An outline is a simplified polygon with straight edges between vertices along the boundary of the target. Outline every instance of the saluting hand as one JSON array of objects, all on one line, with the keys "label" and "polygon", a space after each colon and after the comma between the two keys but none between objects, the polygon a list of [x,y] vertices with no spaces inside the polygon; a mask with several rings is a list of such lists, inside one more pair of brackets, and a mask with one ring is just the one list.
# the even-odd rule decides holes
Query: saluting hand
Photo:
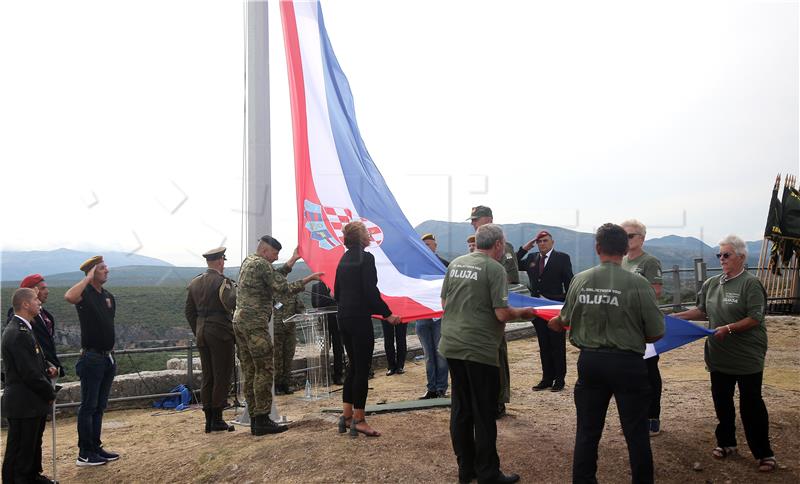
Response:
[{"label": "saluting hand", "polygon": [[535,244],[535,240],[537,239],[532,239],[526,243],[523,247],[524,250],[526,251],[530,251],[533,247]]}]

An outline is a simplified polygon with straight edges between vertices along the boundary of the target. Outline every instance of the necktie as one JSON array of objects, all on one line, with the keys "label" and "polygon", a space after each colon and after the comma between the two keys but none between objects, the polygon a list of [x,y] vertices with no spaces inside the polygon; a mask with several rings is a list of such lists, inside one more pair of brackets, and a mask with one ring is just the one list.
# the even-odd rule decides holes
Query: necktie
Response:
[{"label": "necktie", "polygon": [[545,266],[546,255],[542,254],[540,255],[539,264],[539,274],[541,275],[543,273]]}]

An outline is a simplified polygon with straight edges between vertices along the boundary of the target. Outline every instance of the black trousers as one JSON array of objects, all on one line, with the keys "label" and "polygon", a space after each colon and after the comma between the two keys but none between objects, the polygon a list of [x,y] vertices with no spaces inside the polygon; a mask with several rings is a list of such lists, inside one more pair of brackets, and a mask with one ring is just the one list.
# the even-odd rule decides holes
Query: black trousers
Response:
[{"label": "black trousers", "polygon": [[447,358],[451,380],[451,410],[450,431],[453,448],[459,468],[459,477],[465,480],[475,471],[479,481],[492,481],[499,473],[499,458],[496,448],[496,417],[497,395],[499,391],[498,367],[469,361]]},{"label": "black trousers", "polygon": [[658,364],[659,360],[659,356],[657,355],[645,360],[648,375],[648,379],[651,389],[651,398],[648,413],[648,419],[659,419],[660,417],[661,405],[660,404],[662,392],[662,380]]},{"label": "black trousers", "polygon": [[45,429],[46,417],[17,419],[9,418],[9,423],[5,453],[2,468],[2,483],[35,483],[39,474],[42,470],[42,437]]},{"label": "black trousers", "polygon": [[344,349],[336,315],[332,314],[328,314],[326,320],[327,329],[333,353],[333,374],[334,378],[341,378],[343,370]]},{"label": "black trousers", "polygon": [[374,334],[371,316],[350,318],[340,317],[338,319],[341,336],[348,358],[343,388],[343,402],[352,404],[355,409],[365,409],[368,390],[368,380],[374,348]]},{"label": "black trousers", "polygon": [[[404,365],[407,352],[407,344],[406,340],[407,328],[407,324],[402,324],[392,325],[382,320],[382,327],[384,339],[384,345],[387,361],[388,370],[395,370],[404,368]],[[395,341],[396,343],[396,352],[395,349]]]},{"label": "black trousers", "polygon": [[201,358],[202,373],[201,398],[204,408],[223,408],[227,406],[227,398],[230,391],[230,385],[233,373],[235,348],[234,339],[226,341],[215,338],[205,337],[204,346],[197,347]]},{"label": "black trousers", "polygon": [[578,360],[578,378],[574,392],[577,420],[577,427],[573,466],[573,483],[596,483],[598,446],[601,438],[611,395],[615,398],[623,431],[627,444],[633,483],[653,483],[654,474],[647,416],[650,393],[645,362],[640,355],[633,353],[617,353],[582,350]]},{"label": "black trousers", "polygon": [[757,459],[774,456],[770,443],[768,413],[761,392],[763,372],[747,375],[733,375],[717,372],[710,372],[711,380],[712,396],[717,417],[719,422],[715,431],[718,447],[729,447],[736,446],[735,423],[735,410],[733,398],[736,385],[739,387],[741,420],[744,428],[747,442],[753,456]]},{"label": "black trousers", "polygon": [[557,332],[550,330],[547,326],[547,321],[537,317],[533,322],[536,332],[540,353],[540,357],[542,369],[542,381],[552,384],[554,382],[563,383],[566,375],[566,332]]}]

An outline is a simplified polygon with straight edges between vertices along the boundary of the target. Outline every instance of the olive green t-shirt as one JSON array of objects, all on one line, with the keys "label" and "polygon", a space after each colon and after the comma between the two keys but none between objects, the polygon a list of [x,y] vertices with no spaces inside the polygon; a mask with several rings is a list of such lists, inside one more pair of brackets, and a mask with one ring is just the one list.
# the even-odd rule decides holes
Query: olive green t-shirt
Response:
[{"label": "olive green t-shirt", "polygon": [[504,334],[504,325],[496,317],[494,309],[508,307],[508,288],[506,272],[502,265],[482,252],[477,251],[457,258],[450,263],[442,286],[441,297],[446,302],[441,325],[441,335],[439,350],[443,357],[470,361],[499,367],[498,357],[500,344]]},{"label": "olive green t-shirt", "polygon": [[519,269],[515,250],[509,242],[505,242],[505,250],[501,260],[501,263],[507,274],[507,280],[509,284],[518,284],[520,280],[519,277]]},{"label": "olive green t-shirt", "polygon": [[657,306],[654,292],[648,281],[641,276],[627,271],[617,264],[610,262],[606,262],[578,274],[573,278],[560,314],[562,321],[570,327],[569,342],[580,348],[610,348],[629,351],[644,355],[645,351],[645,337],[655,337],[664,334],[665,328],[663,315]]},{"label": "olive green t-shirt", "polygon": [[626,256],[623,258],[622,267],[629,272],[634,272],[644,277],[649,281],[651,285],[657,284],[659,285],[663,284],[662,271],[661,264],[658,258],[647,253],[648,252],[642,252],[644,253],[635,259],[631,260]]},{"label": "olive green t-shirt", "polygon": [[764,315],[766,303],[766,293],[761,283],[755,275],[744,272],[738,276],[721,283],[722,275],[709,278],[702,286],[698,300],[697,308],[707,314],[712,329],[742,320],[747,317],[757,320],[760,324],[746,331],[727,335],[721,342],[711,336],[705,340],[705,360],[708,370],[735,375],[745,375],[763,372],[768,341]]}]

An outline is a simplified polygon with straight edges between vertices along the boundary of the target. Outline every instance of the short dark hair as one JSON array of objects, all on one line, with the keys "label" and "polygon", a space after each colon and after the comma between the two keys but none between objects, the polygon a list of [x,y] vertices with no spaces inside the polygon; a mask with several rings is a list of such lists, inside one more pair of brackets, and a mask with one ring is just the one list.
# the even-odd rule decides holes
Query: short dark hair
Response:
[{"label": "short dark hair", "polygon": [[37,294],[35,290],[28,288],[19,288],[13,293],[12,300],[12,306],[14,311],[17,312],[20,310],[25,302],[30,301],[37,298]]},{"label": "short dark hair", "polygon": [[611,223],[606,223],[598,228],[595,237],[600,253],[610,256],[623,256],[627,253],[628,247],[628,240],[626,231],[621,226]]},{"label": "short dark hair", "polygon": [[365,225],[360,221],[353,221],[344,226],[343,231],[343,241],[345,246],[349,249],[360,247],[362,247],[361,239],[362,233],[368,233]]}]

